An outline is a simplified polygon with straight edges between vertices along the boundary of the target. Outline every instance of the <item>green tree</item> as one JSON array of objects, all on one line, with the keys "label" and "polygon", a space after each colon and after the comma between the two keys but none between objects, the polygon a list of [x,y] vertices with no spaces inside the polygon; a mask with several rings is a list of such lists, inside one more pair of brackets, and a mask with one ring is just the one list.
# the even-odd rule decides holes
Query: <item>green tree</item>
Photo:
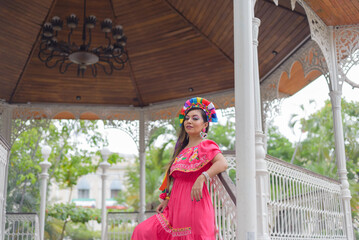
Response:
[{"label": "green tree", "polygon": [[209,133],[208,134],[208,138],[216,142],[220,148],[220,149],[225,150],[234,150],[235,136],[235,127],[233,122],[228,120],[225,125],[218,124],[214,124],[210,125]]},{"label": "green tree", "polygon": [[270,126],[268,129],[267,144],[267,154],[268,154],[274,157],[281,159],[285,161],[290,162],[291,159],[294,152],[293,144],[285,137],[279,132],[278,127],[274,126]]},{"label": "green tree", "polygon": [[[48,208],[47,211],[47,216],[50,217],[49,220],[50,222],[52,217],[53,218],[60,220],[64,223],[62,227],[60,237],[57,239],[63,239],[65,235],[66,227],[67,224],[71,222],[74,223],[81,223],[83,224],[88,222],[91,220],[96,220],[99,224],[101,221],[101,214],[100,209],[93,209],[89,208],[77,207],[74,203],[68,204],[61,203],[59,204],[55,204]],[[48,234],[49,237],[52,234]]]},{"label": "green tree", "polygon": [[[178,119],[173,119],[163,123],[155,122],[149,137],[146,150],[146,196],[147,210],[154,210],[157,205],[159,204],[158,199],[160,192],[158,189],[163,178],[167,165],[171,159],[178,129]],[[129,210],[138,210],[139,206],[139,190],[140,186],[139,179],[139,160],[137,157],[135,164],[127,168],[126,175],[126,179],[125,183],[127,187],[127,192],[122,194],[117,200],[118,201],[125,199],[126,203],[131,206]]]},{"label": "green tree", "polygon": [[[41,144],[47,144],[53,149],[48,160],[52,165],[49,171],[49,182],[54,181],[58,183],[61,187],[71,187],[77,184],[77,180],[80,176],[85,175],[96,170],[98,163],[98,158],[93,158],[97,150],[107,143],[98,130],[98,126],[95,121],[71,120],[44,120],[33,120],[27,121],[17,120],[13,123],[15,131],[12,140],[12,147],[10,157],[10,164],[8,181],[7,212],[38,212],[40,202],[38,174],[41,170],[38,164],[42,161]],[[91,147],[89,151],[81,146],[80,142],[85,142]]]},{"label": "green tree", "polygon": [[[326,101],[324,107],[312,114],[307,118],[300,119],[303,131],[306,132],[306,138],[302,141],[295,158],[295,162],[300,163],[306,168],[323,175],[338,179],[336,163],[333,123],[332,111],[330,101]],[[352,198],[351,203],[353,211],[353,217],[357,219],[359,218],[358,214],[359,198],[358,194],[359,190],[359,182],[358,184],[359,175],[359,102],[348,102],[343,99],[341,104],[342,108],[342,115],[345,144],[346,162]]]}]

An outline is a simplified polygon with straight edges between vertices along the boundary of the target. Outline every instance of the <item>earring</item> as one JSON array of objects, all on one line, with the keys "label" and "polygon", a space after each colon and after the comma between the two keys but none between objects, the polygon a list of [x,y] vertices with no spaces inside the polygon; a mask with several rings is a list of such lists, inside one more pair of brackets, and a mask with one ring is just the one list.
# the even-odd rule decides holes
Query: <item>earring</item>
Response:
[{"label": "earring", "polygon": [[200,135],[202,139],[205,139],[206,138],[208,134],[206,132],[206,128],[204,128],[203,131],[200,132]]}]

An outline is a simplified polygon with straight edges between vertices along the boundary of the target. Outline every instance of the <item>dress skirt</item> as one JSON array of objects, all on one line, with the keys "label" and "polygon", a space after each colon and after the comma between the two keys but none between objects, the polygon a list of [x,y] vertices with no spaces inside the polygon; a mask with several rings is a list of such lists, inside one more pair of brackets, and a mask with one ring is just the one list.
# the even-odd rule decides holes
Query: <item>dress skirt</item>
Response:
[{"label": "dress skirt", "polygon": [[189,173],[177,171],[173,172],[174,181],[169,202],[167,206],[162,213],[154,215],[141,223],[135,228],[131,239],[136,240],[215,240],[216,232],[214,216],[214,210],[210,195],[205,183],[203,187],[203,198],[199,201],[191,200],[191,190],[194,183],[200,174],[211,166],[211,162],[198,171]]}]

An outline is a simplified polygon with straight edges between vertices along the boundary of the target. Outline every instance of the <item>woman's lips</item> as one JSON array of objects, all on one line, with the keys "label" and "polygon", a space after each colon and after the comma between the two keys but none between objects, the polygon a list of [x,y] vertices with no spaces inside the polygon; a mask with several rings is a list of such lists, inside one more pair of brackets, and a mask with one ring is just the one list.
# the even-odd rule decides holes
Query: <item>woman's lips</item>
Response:
[{"label": "woman's lips", "polygon": [[186,126],[186,129],[190,129],[194,127],[191,126]]}]

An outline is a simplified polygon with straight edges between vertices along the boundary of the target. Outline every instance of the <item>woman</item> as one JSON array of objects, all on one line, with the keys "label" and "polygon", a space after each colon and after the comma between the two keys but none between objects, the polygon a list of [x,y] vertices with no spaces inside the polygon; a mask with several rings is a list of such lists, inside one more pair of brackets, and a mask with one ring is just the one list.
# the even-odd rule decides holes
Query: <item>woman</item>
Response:
[{"label": "woman", "polygon": [[[186,101],[179,117],[180,119],[181,129],[174,152],[172,161],[170,163],[164,180],[160,188],[163,192],[160,196],[163,200],[161,204],[157,207],[157,214],[138,225],[135,229],[131,240],[214,240],[216,235],[214,211],[210,195],[206,186],[205,182],[219,173],[227,170],[227,163],[216,143],[210,140],[205,140],[209,127],[209,122],[217,122],[214,104],[205,99],[196,97]],[[170,197],[168,193],[172,182],[172,188]]]}]

